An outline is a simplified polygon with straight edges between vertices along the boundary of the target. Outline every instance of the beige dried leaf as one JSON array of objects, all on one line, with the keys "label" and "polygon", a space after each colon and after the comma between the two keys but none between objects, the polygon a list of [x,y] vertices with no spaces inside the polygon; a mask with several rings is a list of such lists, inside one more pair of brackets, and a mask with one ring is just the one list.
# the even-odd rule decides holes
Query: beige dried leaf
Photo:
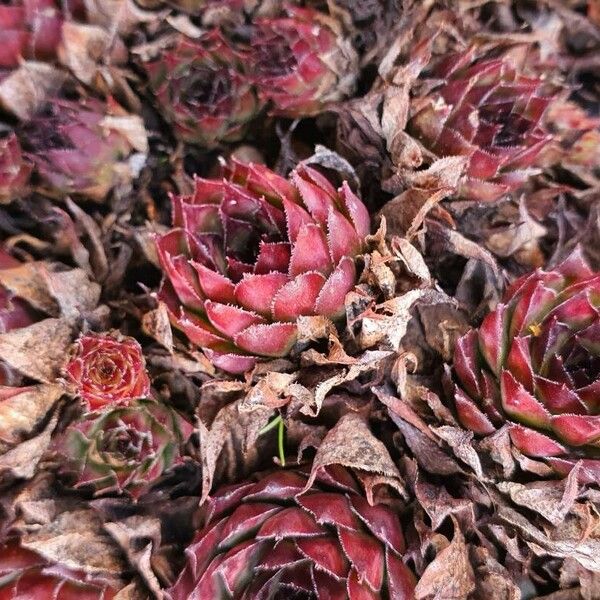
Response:
[{"label": "beige dried leaf", "polygon": [[422,575],[415,589],[415,596],[417,600],[465,600],[475,588],[475,580],[472,566],[469,559],[468,550],[462,533],[456,521],[453,517],[454,527],[454,537],[448,546],[442,550],[428,566]]},{"label": "beige dried leaf", "polygon": [[67,77],[65,73],[46,63],[28,61],[23,63],[9,75],[0,82],[0,107],[24,121],[28,120],[41,108],[47,97],[58,90]]},{"label": "beige dried leaf", "polygon": [[14,446],[30,435],[46,416],[65,391],[62,385],[56,384],[41,384],[39,385],[11,389],[11,395],[7,395],[8,389],[4,389],[3,395],[0,399],[0,454],[7,451],[10,447]]},{"label": "beige dried leaf", "polygon": [[51,383],[59,376],[61,369],[68,358],[68,352],[75,333],[72,323],[66,319],[49,318],[33,324],[27,327],[0,334],[0,359],[23,374],[40,382]]},{"label": "beige dried leaf", "polygon": [[327,434],[318,449],[314,458],[310,476],[305,489],[310,488],[321,468],[337,464],[359,471],[385,476],[396,483],[395,488],[404,491],[404,482],[385,445],[373,435],[362,417],[354,413],[346,413]]}]

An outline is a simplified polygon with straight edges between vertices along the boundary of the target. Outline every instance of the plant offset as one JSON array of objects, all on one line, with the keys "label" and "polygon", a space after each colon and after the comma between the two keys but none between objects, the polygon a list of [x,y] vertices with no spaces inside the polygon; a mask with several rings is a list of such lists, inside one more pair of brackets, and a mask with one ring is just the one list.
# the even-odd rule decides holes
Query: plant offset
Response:
[{"label": "plant offset", "polygon": [[343,600],[567,600],[600,598],[600,3],[596,0],[372,0],[291,0],[281,3],[264,0],[8,0],[0,4],[0,598],[8,600]]}]

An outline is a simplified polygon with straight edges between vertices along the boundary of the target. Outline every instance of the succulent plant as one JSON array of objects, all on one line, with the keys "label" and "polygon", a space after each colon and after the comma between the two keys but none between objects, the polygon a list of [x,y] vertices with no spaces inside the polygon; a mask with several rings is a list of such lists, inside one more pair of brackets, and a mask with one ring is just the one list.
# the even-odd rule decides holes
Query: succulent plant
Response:
[{"label": "succulent plant", "polygon": [[20,142],[13,131],[6,136],[0,139],[0,203],[8,203],[22,192],[24,187],[28,181],[32,166],[23,159]]},{"label": "succulent plant", "polygon": [[354,479],[344,468],[335,466],[327,469],[314,485],[304,493],[308,477],[301,472],[280,470],[261,479],[224,487],[213,495],[207,506],[206,524],[186,551],[187,563],[178,580],[167,592],[171,600],[188,600],[192,598],[215,598],[223,596],[248,599],[269,598],[275,599],[298,598],[387,598],[397,600],[413,598],[414,579],[411,572],[401,560],[405,547],[402,528],[397,513],[384,504],[370,505],[360,493]]},{"label": "succulent plant", "polygon": [[16,0],[8,4],[0,4],[0,68],[15,68],[23,58],[38,60],[52,60],[56,58],[59,45],[62,38],[62,28],[65,17],[78,18],[85,18],[85,12],[84,3],[79,0]]},{"label": "succulent plant", "polygon": [[64,565],[58,565],[49,563],[36,553],[20,546],[18,542],[12,540],[0,545],[0,599],[5,600],[112,600],[117,592],[106,583],[85,573],[75,571]]},{"label": "succulent plant", "polygon": [[66,367],[67,378],[73,383],[83,401],[93,410],[109,405],[123,404],[135,399],[147,396],[150,390],[150,382],[140,344],[134,338],[117,335],[86,334],[79,338],[75,354]]},{"label": "succulent plant", "polygon": [[522,74],[517,63],[509,52],[497,55],[484,55],[474,46],[464,51],[443,56],[427,73],[427,95],[413,99],[408,129],[427,149],[440,157],[455,155],[468,157],[466,172],[457,193],[461,198],[478,201],[493,201],[523,184],[532,172],[531,168],[540,153],[551,137],[545,130],[542,123],[544,114],[556,90],[541,78]]},{"label": "succulent plant", "polygon": [[459,419],[464,426],[483,436],[490,435],[506,423],[513,445],[527,456],[544,459],[558,474],[565,475],[580,461],[582,469],[580,476],[583,480],[600,482],[600,275],[587,265],[577,249],[562,264],[550,271],[538,270],[515,281],[507,291],[503,303],[486,316],[478,330],[471,330],[457,342],[454,359],[454,371],[456,375],[455,404]]},{"label": "succulent plant", "polygon": [[137,400],[126,407],[108,408],[101,412],[88,413],[80,420],[70,425],[64,433],[55,442],[56,455],[60,458],[64,475],[76,477],[74,487],[92,490],[95,495],[118,494],[127,494],[136,499],[156,485],[169,469],[183,462],[180,448],[192,432],[192,426],[178,413],[169,407],[151,400]]},{"label": "succulent plant", "polygon": [[212,147],[220,143],[239,140],[244,133],[246,124],[256,115],[260,107],[252,84],[244,73],[248,59],[244,51],[234,48],[216,29],[195,40],[181,35],[173,48],[166,49],[159,58],[145,65],[151,85],[168,120],[172,122],[176,136],[186,142]]},{"label": "succulent plant", "polygon": [[312,115],[324,110],[327,104],[341,100],[353,91],[357,69],[357,55],[349,39],[344,36],[340,23],[334,18],[313,9],[287,6],[287,17],[257,19],[251,43],[254,78],[262,102],[270,102],[272,114],[294,117]]},{"label": "succulent plant", "polygon": [[34,164],[42,188],[51,195],[61,197],[71,193],[101,202],[116,185],[131,183],[135,170],[128,161],[135,152],[144,153],[147,149],[146,133],[140,117],[129,115],[113,100],[106,103],[90,98],[77,101],[55,98],[48,101],[42,111],[23,127],[21,139],[28,156]]},{"label": "succulent plant", "polygon": [[166,303],[172,323],[183,331],[191,341],[201,347],[216,366],[234,373],[244,372],[255,364],[257,357],[281,357],[289,353],[297,338],[296,318],[302,315],[321,315],[333,318],[343,316],[345,295],[354,287],[356,277],[355,256],[362,250],[364,237],[369,233],[369,217],[366,208],[345,182],[337,191],[323,175],[311,167],[299,165],[288,180],[259,164],[245,165],[233,160],[226,169],[224,178],[216,180],[196,179],[194,194],[172,197],[174,229],[157,239],[157,249],[165,277],[158,297]]}]

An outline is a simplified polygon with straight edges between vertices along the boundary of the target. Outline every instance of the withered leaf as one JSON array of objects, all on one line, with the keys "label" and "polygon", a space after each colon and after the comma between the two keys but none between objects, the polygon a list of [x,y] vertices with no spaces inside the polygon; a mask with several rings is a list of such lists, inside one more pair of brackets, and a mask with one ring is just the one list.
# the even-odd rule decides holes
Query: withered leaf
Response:
[{"label": "withered leaf", "polygon": [[432,428],[432,431],[447,443],[448,443],[456,456],[471,467],[479,479],[484,479],[483,471],[480,459],[472,443],[474,437],[472,432],[458,427],[443,426],[436,428]]},{"label": "withered leaf", "polygon": [[470,523],[474,522],[475,518],[473,503],[469,500],[465,498],[455,498],[450,495],[444,487],[432,484],[419,477],[415,485],[415,495],[417,499],[430,518],[432,530],[436,530],[448,516],[453,515],[459,520],[463,521],[467,519]]},{"label": "withered leaf", "polygon": [[448,296],[443,292],[433,289],[414,289],[399,296],[386,301],[363,315],[361,322],[361,329],[357,337],[360,347],[364,349],[372,347],[379,343],[387,342],[395,351],[399,350],[402,339],[406,333],[408,323],[412,316],[409,311],[418,300],[429,303],[449,302]]},{"label": "withered leaf", "polygon": [[156,598],[162,598],[161,586],[152,569],[151,562],[152,552],[160,547],[161,541],[161,523],[159,519],[134,515],[118,522],[105,523],[104,528],[123,551],[129,562],[136,570],[148,588]]},{"label": "withered leaf", "polygon": [[539,556],[552,556],[562,558],[571,557],[588,570],[600,572],[600,537],[582,537],[582,532],[561,527],[556,530],[562,529],[560,539],[553,539],[534,525],[523,515],[506,505],[500,505],[497,513],[500,519],[517,529],[535,554]]},{"label": "withered leaf", "polygon": [[59,89],[66,78],[66,74],[50,64],[39,62],[25,61],[0,82],[0,107],[24,121],[30,119],[42,106],[47,96]]},{"label": "withered leaf", "polygon": [[575,467],[564,481],[543,481],[526,484],[510,481],[499,482],[497,486],[499,490],[509,495],[513,502],[540,514],[554,525],[558,526],[569,512],[578,494],[579,488],[578,483],[579,467]]},{"label": "withered leaf", "polygon": [[418,429],[406,421],[390,411],[390,416],[401,432],[407,444],[420,466],[428,472],[443,475],[449,475],[463,473],[463,471],[459,464],[450,456],[446,453],[433,441]]},{"label": "withered leaf", "polygon": [[397,468],[391,458],[385,445],[372,434],[367,424],[360,416],[354,413],[348,413],[342,417],[332,429],[328,432],[318,449],[313,461],[310,477],[305,489],[309,489],[321,468],[331,465],[338,464],[361,471],[386,476],[398,492],[405,495],[404,484]]},{"label": "withered leaf", "polygon": [[454,535],[450,544],[439,553],[434,560],[426,569],[416,587],[415,594],[417,600],[464,600],[475,588],[475,580],[472,566],[469,559],[467,547],[462,533],[455,519],[454,522]]},{"label": "withered leaf", "polygon": [[201,504],[206,500],[210,492],[219,460],[223,462],[229,477],[246,471],[248,466],[253,464],[259,458],[256,443],[260,431],[267,423],[273,412],[271,408],[260,406],[255,407],[252,411],[244,412],[239,410],[238,402],[234,402],[227,405],[219,411],[210,426],[205,425],[202,421],[198,419],[198,429],[200,444],[200,456],[202,467],[202,489]]},{"label": "withered leaf", "polygon": [[94,511],[83,508],[78,510],[60,513],[52,523],[42,526],[22,538],[22,545],[38,553],[49,561],[64,565],[69,568],[105,578],[120,587],[121,583],[121,576],[125,573],[126,567],[121,557],[120,551],[107,534],[102,531],[102,521]]},{"label": "withered leaf", "polygon": [[144,333],[158,342],[171,353],[173,352],[173,335],[166,306],[163,302],[159,302],[158,307],[144,314],[142,318],[142,329]]},{"label": "withered leaf", "polygon": [[40,382],[49,383],[54,381],[67,359],[68,351],[74,336],[74,329],[71,323],[65,319],[49,318],[33,324],[27,327],[0,334],[0,359],[25,375]]},{"label": "withered leaf", "polygon": [[56,384],[42,384],[38,385],[20,388],[4,389],[0,398],[0,453],[4,452],[10,447],[18,443],[28,436],[44,418],[64,392],[62,385]]},{"label": "withered leaf", "polygon": [[6,481],[11,482],[16,479],[30,479],[35,475],[38,464],[50,444],[52,435],[57,423],[57,417],[55,414],[48,423],[41,433],[19,444],[0,456],[0,482]]}]

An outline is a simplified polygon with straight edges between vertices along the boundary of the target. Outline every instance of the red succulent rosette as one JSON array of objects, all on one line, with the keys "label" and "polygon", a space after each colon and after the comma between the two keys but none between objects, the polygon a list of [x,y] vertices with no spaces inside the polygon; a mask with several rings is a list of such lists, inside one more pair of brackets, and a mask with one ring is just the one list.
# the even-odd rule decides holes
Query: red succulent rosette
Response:
[{"label": "red succulent rosette", "polygon": [[58,48],[62,38],[62,29],[65,16],[81,19],[85,17],[85,10],[83,2],[79,0],[16,0],[8,4],[0,4],[0,68],[16,68],[22,59],[45,60],[52,60],[56,58]]},{"label": "red succulent rosette", "polygon": [[304,315],[321,315],[333,318],[343,316],[345,295],[354,287],[356,277],[355,258],[362,250],[364,237],[369,233],[369,216],[366,208],[345,182],[337,191],[319,171],[307,166],[298,166],[289,180],[258,164],[245,165],[234,161],[226,169],[224,179],[215,180],[196,179],[194,194],[172,197],[174,229],[157,240],[158,255],[165,277],[159,296],[165,302],[173,324],[182,330],[192,342],[200,346],[215,365],[230,372],[241,373],[252,367],[258,357],[282,357],[289,352],[297,338],[297,317]]},{"label": "red succulent rosette", "polygon": [[20,143],[13,131],[4,137],[0,137],[0,203],[9,202],[22,192],[29,178],[31,171],[31,165],[24,161]]},{"label": "red succulent rosette", "polygon": [[66,373],[69,379],[76,387],[79,395],[92,410],[112,405],[126,403],[133,399],[146,397],[150,390],[150,382],[141,348],[135,339],[118,335],[96,334],[86,334],[79,338],[74,356],[66,367]]},{"label": "red succulent rosette", "polygon": [[492,201],[519,187],[532,173],[531,169],[542,150],[551,138],[541,124],[547,107],[552,100],[555,89],[542,78],[522,74],[516,61],[509,52],[498,54],[484,54],[475,46],[462,52],[446,55],[436,62],[425,76],[431,90],[426,96],[413,98],[408,129],[428,150],[441,157],[461,155],[469,158],[465,174],[458,193],[462,198],[480,201]]},{"label": "red succulent rosette", "polygon": [[94,495],[125,494],[137,499],[157,484],[170,469],[183,463],[182,446],[192,433],[193,427],[178,413],[170,407],[152,400],[140,399],[125,406],[109,407],[100,412],[92,412],[70,425],[62,436],[55,440],[54,448],[61,461],[61,473],[74,478],[74,487],[93,491]]},{"label": "red succulent rosette", "polygon": [[113,600],[118,590],[113,589],[108,583],[84,573],[73,570],[64,565],[50,563],[36,553],[21,546],[15,541],[10,541],[0,545],[0,599],[8,600]]},{"label": "red succulent rosette", "polygon": [[287,6],[288,17],[257,19],[251,43],[254,78],[261,100],[271,103],[271,113],[291,117],[312,115],[322,111],[328,103],[341,100],[353,91],[358,67],[357,56],[349,39],[344,37],[340,24],[333,18],[313,9]]},{"label": "red succulent rosette", "polygon": [[539,270],[514,282],[507,291],[503,304],[486,316],[480,328],[469,332],[456,343],[454,369],[458,384],[455,391],[455,407],[461,423],[479,435],[490,435],[507,422],[512,443],[525,455],[544,459],[561,475],[568,473],[577,462],[582,463],[581,479],[600,482],[600,275],[587,265],[577,249],[561,265],[550,271]]},{"label": "red succulent rosette", "polygon": [[61,98],[52,98],[21,130],[21,140],[27,156],[34,164],[41,188],[50,195],[61,197],[68,194],[82,195],[91,200],[102,201],[117,184],[131,182],[133,174],[127,161],[133,153],[147,151],[144,127],[140,119],[127,114],[117,103],[111,100],[105,103],[93,98],[82,99],[78,102]]},{"label": "red succulent rosette", "polygon": [[152,87],[167,119],[173,124],[175,133],[183,141],[210,147],[216,146],[220,143],[239,140],[244,134],[246,125],[256,114],[260,107],[252,84],[244,73],[247,67],[248,58],[244,51],[234,48],[216,29],[195,40],[180,35],[174,47],[164,50],[158,58],[144,65]]},{"label": "red succulent rosette", "polygon": [[408,600],[414,597],[414,576],[401,559],[405,546],[403,531],[397,513],[384,504],[369,505],[350,473],[341,467],[329,467],[306,492],[307,476],[301,472],[281,470],[258,480],[225,487],[217,491],[208,503],[206,524],[186,551],[187,563],[178,580],[167,593],[170,600],[188,600],[192,598],[217,598],[224,589],[228,597],[249,599],[268,598],[351,598]]}]

